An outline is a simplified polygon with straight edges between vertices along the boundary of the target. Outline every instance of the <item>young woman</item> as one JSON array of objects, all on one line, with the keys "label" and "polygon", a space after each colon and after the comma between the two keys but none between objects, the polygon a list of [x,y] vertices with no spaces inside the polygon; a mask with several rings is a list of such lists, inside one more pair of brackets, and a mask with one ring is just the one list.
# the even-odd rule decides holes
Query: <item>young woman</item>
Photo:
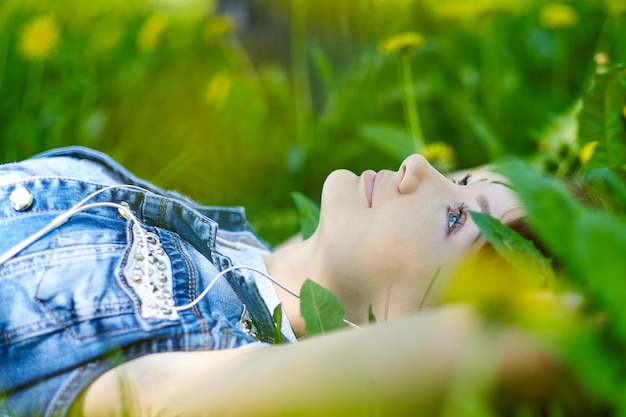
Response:
[{"label": "young woman", "polygon": [[[499,374],[533,373],[535,360],[547,358],[528,343],[519,343],[515,330],[492,335],[468,307],[445,308],[415,315],[434,274],[442,287],[463,258],[485,243],[468,210],[484,211],[506,223],[520,214],[517,198],[498,176],[484,169],[458,178],[445,178],[417,154],[407,158],[397,171],[367,171],[358,176],[344,169],[331,173],[323,186],[320,223],[312,237],[270,252],[252,232],[240,207],[205,207],[175,193],[164,191],[138,178],[105,155],[80,147],[52,150],[25,161],[0,167],[0,372],[1,412],[7,415],[64,415],[70,412],[87,415],[307,415],[361,413],[371,409],[386,412],[431,415],[438,410],[457,370],[472,365]],[[297,343],[295,335],[305,334],[296,292],[308,278],[333,291],[345,307],[347,321],[363,328],[336,332]],[[285,308],[281,336],[292,343],[269,348],[276,334],[271,314],[279,303]],[[370,307],[383,324],[365,327]]]}]

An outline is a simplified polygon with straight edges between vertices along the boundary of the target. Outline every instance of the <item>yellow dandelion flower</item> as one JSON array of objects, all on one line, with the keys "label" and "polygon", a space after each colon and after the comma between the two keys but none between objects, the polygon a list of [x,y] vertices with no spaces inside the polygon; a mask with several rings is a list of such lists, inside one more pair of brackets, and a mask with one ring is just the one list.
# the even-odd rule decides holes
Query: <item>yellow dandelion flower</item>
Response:
[{"label": "yellow dandelion flower", "polygon": [[434,142],[426,145],[422,153],[427,160],[440,171],[448,171],[454,168],[456,164],[454,150],[450,145],[443,142]]},{"label": "yellow dandelion flower", "polygon": [[[489,319],[493,316],[509,319],[517,298],[525,289],[524,280],[519,279],[519,272],[501,258],[490,252],[477,254],[464,260],[454,278],[449,284],[443,294],[444,302],[456,302],[471,303],[484,313]],[[476,279],[479,275],[481,284],[476,286]]]},{"label": "yellow dandelion flower", "polygon": [[579,158],[583,166],[585,166],[591,158],[596,148],[599,144],[599,142],[597,141],[593,141],[586,143],[581,149],[579,154]]},{"label": "yellow dandelion flower", "polygon": [[60,37],[59,29],[54,19],[49,16],[41,16],[26,24],[22,30],[19,40],[18,50],[25,60],[32,62],[40,62],[51,58],[56,52]]},{"label": "yellow dandelion flower", "polygon": [[136,42],[137,42],[138,49],[144,53],[152,53],[159,45],[163,34],[169,23],[169,17],[163,14],[153,14],[144,21],[138,33]]},{"label": "yellow dandelion flower", "polygon": [[385,55],[394,55],[411,51],[411,50],[420,48],[427,42],[424,36],[415,32],[407,32],[401,34],[395,35],[381,41],[378,46],[378,50]]},{"label": "yellow dandelion flower", "polygon": [[575,27],[579,22],[579,16],[576,10],[568,4],[556,2],[549,3],[542,7],[539,13],[539,21],[545,28],[552,29],[566,29]]},{"label": "yellow dandelion flower", "polygon": [[205,99],[208,103],[213,105],[218,108],[224,104],[230,93],[233,81],[231,75],[226,72],[218,72],[210,80],[205,91]]}]

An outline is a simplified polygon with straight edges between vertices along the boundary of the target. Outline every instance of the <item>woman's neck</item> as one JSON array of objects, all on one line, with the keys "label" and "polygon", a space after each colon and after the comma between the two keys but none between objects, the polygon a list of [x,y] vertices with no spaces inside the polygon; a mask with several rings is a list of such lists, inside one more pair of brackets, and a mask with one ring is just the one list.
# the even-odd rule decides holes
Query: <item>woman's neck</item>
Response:
[{"label": "woman's neck", "polygon": [[[295,292],[299,293],[302,286],[306,279],[311,279],[323,285],[323,276],[319,267],[314,244],[312,240],[308,240],[304,241],[300,240],[280,247],[274,252],[264,257],[265,264],[270,275],[279,282]],[[282,302],[283,308],[297,336],[305,334],[304,325],[304,321],[300,315],[300,300],[274,284],[276,290]]]}]

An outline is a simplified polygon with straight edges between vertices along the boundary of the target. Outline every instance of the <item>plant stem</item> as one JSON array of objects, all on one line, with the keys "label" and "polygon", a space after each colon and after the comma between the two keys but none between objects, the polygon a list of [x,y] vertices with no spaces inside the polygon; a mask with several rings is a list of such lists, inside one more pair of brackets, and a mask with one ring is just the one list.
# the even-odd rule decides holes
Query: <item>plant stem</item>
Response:
[{"label": "plant stem", "polygon": [[403,98],[405,116],[408,127],[409,133],[414,143],[415,150],[417,153],[421,153],[425,146],[423,134],[421,129],[419,117],[415,99],[414,87],[411,67],[410,58],[408,53],[400,53],[398,57],[399,61]]},{"label": "plant stem", "polygon": [[[596,53],[605,53],[610,56],[612,42],[616,39],[618,39],[617,34],[617,29],[619,23],[615,17],[616,15],[621,16],[614,9],[616,6],[616,0],[612,0],[608,2],[606,16],[600,30],[595,44],[594,51]],[[591,80],[597,69],[597,64],[591,64],[587,70],[582,85],[582,90],[584,90],[590,85]]]},{"label": "plant stem", "polygon": [[558,98],[567,93],[567,88],[569,81],[569,63],[567,47],[567,32],[555,30],[553,34],[554,38],[553,64],[552,75],[553,78],[552,83],[553,95]]},{"label": "plant stem", "polygon": [[311,126],[312,102],[310,87],[310,80],[307,61],[307,14],[306,2],[302,0],[291,0],[291,44],[290,49],[292,77],[293,75],[294,100],[295,104],[294,109],[296,120],[296,127],[299,140],[305,142],[309,135],[309,129]]},{"label": "plant stem", "polygon": [[481,68],[482,72],[481,76],[482,98],[486,115],[490,124],[496,128],[498,127],[501,97],[501,71],[497,40],[495,34],[496,29],[491,23],[489,29],[484,35],[481,44]]},{"label": "plant stem", "polygon": [[0,93],[2,90],[5,70],[7,61],[8,49],[8,36],[3,36],[5,37],[0,38]]},{"label": "plant stem", "polygon": [[441,269],[441,267],[439,267],[431,279],[426,290],[426,291],[423,296],[419,306],[418,311],[421,311],[424,306],[429,295],[433,285],[438,277]]}]

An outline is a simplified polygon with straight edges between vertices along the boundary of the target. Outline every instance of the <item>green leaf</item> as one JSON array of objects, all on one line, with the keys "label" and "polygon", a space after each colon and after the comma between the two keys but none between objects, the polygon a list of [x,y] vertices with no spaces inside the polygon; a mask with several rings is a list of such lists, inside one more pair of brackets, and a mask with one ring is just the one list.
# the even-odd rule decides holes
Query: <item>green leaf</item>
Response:
[{"label": "green leaf", "polygon": [[520,277],[530,280],[524,283],[534,286],[540,286],[552,282],[553,278],[553,272],[550,265],[551,261],[543,256],[540,251],[536,248],[533,242],[520,236],[517,232],[505,226],[498,220],[486,213],[470,211],[471,216],[489,243],[493,246],[497,253],[509,263],[517,269],[523,271]]},{"label": "green leaf", "polygon": [[563,183],[554,178],[539,174],[526,165],[520,162],[511,162],[496,169],[509,178],[513,189],[518,193],[523,204],[529,215],[529,222],[535,231],[553,253],[561,258],[568,258],[568,244],[577,240],[576,230],[572,227],[571,220],[580,216],[581,208],[569,194]]},{"label": "green leaf", "polygon": [[406,133],[406,129],[388,124],[378,123],[363,126],[360,130],[361,136],[368,142],[391,157],[402,160],[415,151],[415,146],[410,136]]},{"label": "green leaf", "polygon": [[323,85],[329,88],[335,86],[336,82],[336,76],[333,70],[332,62],[325,50],[316,42],[311,42],[310,49],[310,53],[312,62],[317,74],[321,80]]},{"label": "green leaf", "polygon": [[587,164],[587,168],[597,168],[605,165],[613,168],[626,165],[626,132],[623,113],[626,102],[626,67],[618,66],[602,74],[596,74],[591,89],[583,98],[583,107],[579,117],[579,127],[578,140],[581,147],[587,143],[597,141],[598,145]]},{"label": "green leaf", "polygon": [[373,309],[373,305],[371,304],[369,305],[368,314],[368,322],[371,324],[375,324],[376,322],[376,318]]},{"label": "green leaf", "polygon": [[282,304],[278,304],[273,312],[272,318],[275,326],[274,329],[274,344],[279,344],[283,343],[282,334],[282,321],[283,317]]},{"label": "green leaf", "polygon": [[297,208],[299,215],[302,238],[306,239],[309,238],[315,231],[319,222],[320,210],[319,206],[312,201],[307,197],[301,193],[297,192],[292,192],[291,195]]},{"label": "green leaf", "polygon": [[567,336],[566,343],[560,344],[560,353],[580,379],[586,382],[587,389],[597,397],[605,401],[620,398],[624,395],[623,373],[624,363],[621,352],[612,351],[606,344],[606,335],[602,334],[603,330],[596,327],[589,327],[579,326],[576,332]]},{"label": "green leaf", "polygon": [[595,304],[608,311],[612,317],[611,322],[622,341],[626,341],[626,311],[623,307],[623,295],[626,291],[626,223],[610,213],[586,208],[572,197],[563,183],[552,177],[547,177],[533,171],[527,166],[520,163],[513,163],[502,166],[500,171],[508,177],[527,211],[530,225],[571,278],[585,288]]},{"label": "green leaf", "polygon": [[483,147],[491,159],[499,158],[503,153],[502,144],[485,118],[478,110],[470,106],[467,110],[467,121],[475,137],[483,146]]},{"label": "green leaf", "polygon": [[305,321],[305,330],[310,335],[324,333],[342,327],[345,311],[333,293],[311,280],[307,279],[303,285],[300,292],[300,313]]}]

